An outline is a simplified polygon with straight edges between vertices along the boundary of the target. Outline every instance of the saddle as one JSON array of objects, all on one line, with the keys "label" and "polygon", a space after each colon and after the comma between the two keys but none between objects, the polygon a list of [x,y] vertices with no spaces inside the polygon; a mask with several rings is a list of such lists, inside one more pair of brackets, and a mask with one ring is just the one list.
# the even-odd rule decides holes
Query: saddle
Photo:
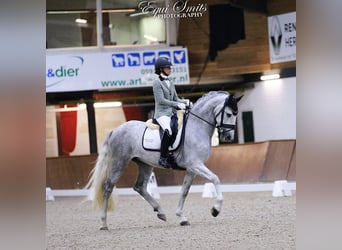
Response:
[{"label": "saddle", "polygon": [[[142,140],[142,145],[145,150],[158,151],[160,151],[161,144],[161,140],[163,132],[160,126],[153,121],[153,119],[150,119],[146,121],[146,128],[143,135]],[[183,110],[178,110],[177,112],[177,116],[171,118],[171,124],[172,135],[171,139],[172,143],[170,144],[173,145],[169,147],[169,151],[175,151],[178,147],[181,141],[181,139],[183,128],[184,115],[185,111]]]},{"label": "saddle", "polygon": [[[146,121],[146,126],[151,129],[155,129],[159,130],[160,128],[159,124],[154,121],[154,119],[150,119]],[[178,128],[181,128],[183,124],[183,119],[185,111],[183,110],[178,110],[177,112],[178,124]]]}]

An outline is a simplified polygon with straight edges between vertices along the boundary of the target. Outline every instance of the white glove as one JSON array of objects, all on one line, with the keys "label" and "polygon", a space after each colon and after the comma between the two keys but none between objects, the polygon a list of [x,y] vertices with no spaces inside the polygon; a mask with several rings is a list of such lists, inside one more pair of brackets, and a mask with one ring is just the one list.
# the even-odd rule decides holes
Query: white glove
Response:
[{"label": "white glove", "polygon": [[186,102],[186,106],[190,108],[192,108],[193,104],[189,99],[184,99]]},{"label": "white glove", "polygon": [[177,103],[177,107],[182,110],[185,110],[186,109],[186,105],[183,103],[179,103],[181,102]]}]

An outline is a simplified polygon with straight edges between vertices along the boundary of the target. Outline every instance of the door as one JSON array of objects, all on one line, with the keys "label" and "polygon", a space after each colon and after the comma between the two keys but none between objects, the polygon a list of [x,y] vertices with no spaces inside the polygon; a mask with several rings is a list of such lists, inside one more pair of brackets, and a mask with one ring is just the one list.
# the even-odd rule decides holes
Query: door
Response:
[{"label": "door", "polygon": [[247,112],[242,112],[242,116],[243,128],[244,139],[245,143],[248,142],[254,142],[254,134],[253,117],[253,112],[251,111],[245,111]]}]

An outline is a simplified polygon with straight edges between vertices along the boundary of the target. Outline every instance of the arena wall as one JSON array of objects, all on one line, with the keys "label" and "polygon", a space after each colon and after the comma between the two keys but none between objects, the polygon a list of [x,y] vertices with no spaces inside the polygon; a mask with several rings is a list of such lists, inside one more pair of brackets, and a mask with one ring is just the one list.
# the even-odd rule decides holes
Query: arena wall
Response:
[{"label": "arena wall", "polygon": [[[212,148],[212,152],[210,157],[206,163],[209,169],[219,176],[222,184],[254,183],[263,182],[271,182],[282,179],[283,180],[296,181],[296,163],[295,159],[296,153],[296,140],[274,140],[256,143],[227,145],[223,145]],[[55,189],[74,189],[83,188],[87,182],[90,173],[95,163],[97,156],[96,154],[81,156],[55,157],[46,159],[46,186]],[[181,185],[184,177],[184,171],[178,171],[159,169],[154,170],[159,187],[160,186]],[[134,163],[130,162],[128,168],[118,182],[117,187],[133,187],[137,174],[137,169]],[[198,176],[195,179],[193,184],[202,184],[208,181]]]}]

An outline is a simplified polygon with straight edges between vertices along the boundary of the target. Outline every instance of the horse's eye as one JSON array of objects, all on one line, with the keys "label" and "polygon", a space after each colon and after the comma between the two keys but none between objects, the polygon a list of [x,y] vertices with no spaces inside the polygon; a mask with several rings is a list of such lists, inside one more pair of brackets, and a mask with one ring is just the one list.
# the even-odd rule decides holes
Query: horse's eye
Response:
[{"label": "horse's eye", "polygon": [[227,116],[230,117],[233,115],[228,113],[227,112]]}]

